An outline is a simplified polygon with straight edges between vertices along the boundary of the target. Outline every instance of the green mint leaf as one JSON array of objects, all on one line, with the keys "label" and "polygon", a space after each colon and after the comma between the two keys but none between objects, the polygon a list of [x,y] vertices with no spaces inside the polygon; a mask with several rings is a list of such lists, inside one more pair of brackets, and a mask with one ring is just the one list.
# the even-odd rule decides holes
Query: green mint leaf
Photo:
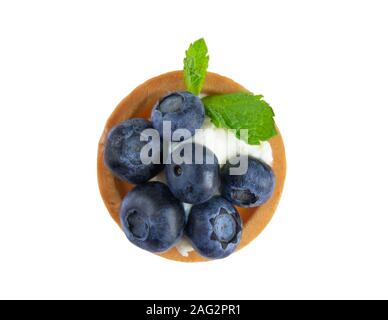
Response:
[{"label": "green mint leaf", "polygon": [[210,117],[215,126],[230,129],[235,129],[237,137],[240,138],[240,129],[248,129],[248,143],[254,145],[260,144],[260,141],[264,141],[269,139],[277,134],[274,119],[274,112],[268,103],[262,99],[264,97],[260,95],[254,95],[250,93],[234,93],[229,94],[204,97],[202,100],[205,107],[206,115]]},{"label": "green mint leaf", "polygon": [[190,45],[186,52],[186,55],[184,61],[184,79],[186,86],[187,90],[196,95],[200,93],[205,80],[208,64],[209,59],[207,46],[203,38],[201,38]]}]

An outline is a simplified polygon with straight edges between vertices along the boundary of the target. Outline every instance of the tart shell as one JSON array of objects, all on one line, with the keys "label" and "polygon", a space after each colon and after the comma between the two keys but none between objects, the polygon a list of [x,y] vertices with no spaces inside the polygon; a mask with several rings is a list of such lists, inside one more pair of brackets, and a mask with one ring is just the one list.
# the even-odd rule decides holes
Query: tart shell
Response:
[{"label": "tart shell", "polygon": [[[160,98],[170,92],[177,91],[184,91],[185,87],[182,71],[173,71],[148,80],[139,86],[120,102],[107,121],[98,146],[97,170],[99,189],[104,202],[111,216],[121,228],[119,214],[122,200],[128,191],[132,189],[133,185],[124,182],[113,176],[109,170],[105,167],[103,157],[104,147],[107,136],[112,127],[125,120],[136,117],[149,119],[152,108]],[[242,248],[256,238],[270,221],[275,211],[281,196],[286,173],[286,161],[283,141],[278,129],[278,135],[268,140],[272,147],[273,161],[272,167],[276,177],[275,189],[270,199],[264,204],[256,208],[237,208],[243,221],[243,234],[238,249]],[[230,79],[215,73],[208,72],[202,91],[203,94],[212,95],[248,91],[244,87]],[[210,261],[192,250],[187,257],[182,256],[175,247],[168,251],[157,255],[168,259],[185,262],[193,262]]]}]

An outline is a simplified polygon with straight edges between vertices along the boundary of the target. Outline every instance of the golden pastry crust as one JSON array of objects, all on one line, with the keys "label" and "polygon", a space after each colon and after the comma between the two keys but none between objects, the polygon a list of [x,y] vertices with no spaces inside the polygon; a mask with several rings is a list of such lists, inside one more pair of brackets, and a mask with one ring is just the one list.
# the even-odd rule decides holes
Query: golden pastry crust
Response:
[{"label": "golden pastry crust", "polygon": [[[104,146],[106,139],[108,133],[112,127],[121,122],[133,117],[149,118],[152,108],[158,100],[169,92],[185,90],[182,71],[173,71],[156,77],[149,80],[139,86],[120,102],[109,118],[105,126],[98,148],[97,168],[98,180],[101,195],[106,206],[110,214],[120,227],[119,211],[122,199],[133,186],[114,177],[104,165],[103,156]],[[286,171],[286,163],[285,152],[282,138],[278,129],[279,134],[269,140],[272,148],[273,158],[273,169],[276,176],[276,183],[274,192],[270,199],[264,204],[256,208],[237,208],[242,218],[244,227],[241,241],[239,245],[238,250],[242,248],[259,235],[271,219],[275,211],[281,195],[284,183]],[[211,95],[247,91],[244,87],[230,79],[214,73],[208,72],[202,91],[204,94]],[[192,262],[209,261],[194,251],[190,252],[187,258],[183,256],[174,248],[166,252],[158,255],[168,259],[185,262]]]}]

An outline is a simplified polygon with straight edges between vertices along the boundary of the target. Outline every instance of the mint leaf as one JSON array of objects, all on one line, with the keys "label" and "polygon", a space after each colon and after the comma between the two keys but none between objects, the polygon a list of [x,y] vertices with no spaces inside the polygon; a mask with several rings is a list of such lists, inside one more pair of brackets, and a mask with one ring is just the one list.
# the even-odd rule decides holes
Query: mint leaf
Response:
[{"label": "mint leaf", "polygon": [[254,95],[250,93],[234,93],[229,94],[203,97],[202,101],[205,107],[206,115],[210,117],[215,126],[230,129],[236,129],[236,136],[240,138],[240,129],[248,129],[248,143],[254,145],[260,144],[260,141],[264,141],[269,139],[277,134],[274,119],[274,112],[268,103],[262,99],[264,97],[260,95]]},{"label": "mint leaf", "polygon": [[186,52],[186,56],[184,60],[184,79],[186,86],[187,90],[196,95],[200,93],[205,80],[208,64],[209,59],[207,46],[203,38],[201,38],[190,45]]}]

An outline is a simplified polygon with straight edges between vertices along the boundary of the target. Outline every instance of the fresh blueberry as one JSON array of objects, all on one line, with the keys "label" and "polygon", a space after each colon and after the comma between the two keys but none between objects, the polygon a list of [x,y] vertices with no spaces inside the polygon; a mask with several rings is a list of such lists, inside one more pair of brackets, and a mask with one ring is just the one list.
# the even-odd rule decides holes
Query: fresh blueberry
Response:
[{"label": "fresh blueberry", "polygon": [[197,144],[185,142],[179,145],[171,154],[171,164],[166,164],[165,171],[168,185],[172,193],[180,200],[187,203],[194,204],[201,203],[207,201],[219,191],[220,183],[220,177],[218,160],[214,153],[204,146]]},{"label": "fresh blueberry", "polygon": [[137,186],[126,195],[122,203],[120,211],[120,218],[122,227],[127,237],[132,243],[141,248],[151,252],[162,252],[166,251],[176,244],[183,234],[185,223],[185,213],[182,205],[171,193],[167,186],[160,182],[148,182]]},{"label": "fresh blueberry", "polygon": [[229,169],[234,166],[229,162],[224,165],[221,171],[222,185],[222,196],[235,205],[242,207],[256,207],[266,202],[271,196],[274,190],[275,182],[275,176],[270,166],[257,159],[249,157],[248,160],[248,166],[246,174],[242,175],[230,175]]},{"label": "fresh blueberry", "polygon": [[[171,121],[171,131],[172,135],[177,129],[185,129],[191,132],[189,136],[183,137],[186,139],[194,134],[196,129],[198,129],[203,125],[205,114],[203,103],[199,97],[188,92],[175,92],[169,94],[161,99],[154,107],[152,113],[151,118],[154,128],[158,130],[159,134],[163,137],[163,122],[167,121]],[[164,137],[168,139],[172,137]]]},{"label": "fresh blueberry", "polygon": [[[163,169],[161,158],[161,146],[160,139],[156,142],[152,140],[141,141],[140,137],[143,130],[152,128],[152,123],[144,119],[136,118],[121,123],[115,127],[109,132],[105,146],[104,155],[104,160],[106,165],[114,175],[125,181],[136,184],[144,183],[157,174]],[[146,164],[142,161],[140,156],[142,148],[149,143],[151,144],[151,155],[156,161]],[[158,153],[153,156],[152,152]]]},{"label": "fresh blueberry", "polygon": [[220,196],[216,196],[208,201],[201,204],[195,205],[191,209],[185,231],[193,246],[197,251],[201,255],[208,258],[217,259],[226,257],[234,251],[240,242],[242,234],[242,222],[239,214],[235,208],[226,200]]}]

